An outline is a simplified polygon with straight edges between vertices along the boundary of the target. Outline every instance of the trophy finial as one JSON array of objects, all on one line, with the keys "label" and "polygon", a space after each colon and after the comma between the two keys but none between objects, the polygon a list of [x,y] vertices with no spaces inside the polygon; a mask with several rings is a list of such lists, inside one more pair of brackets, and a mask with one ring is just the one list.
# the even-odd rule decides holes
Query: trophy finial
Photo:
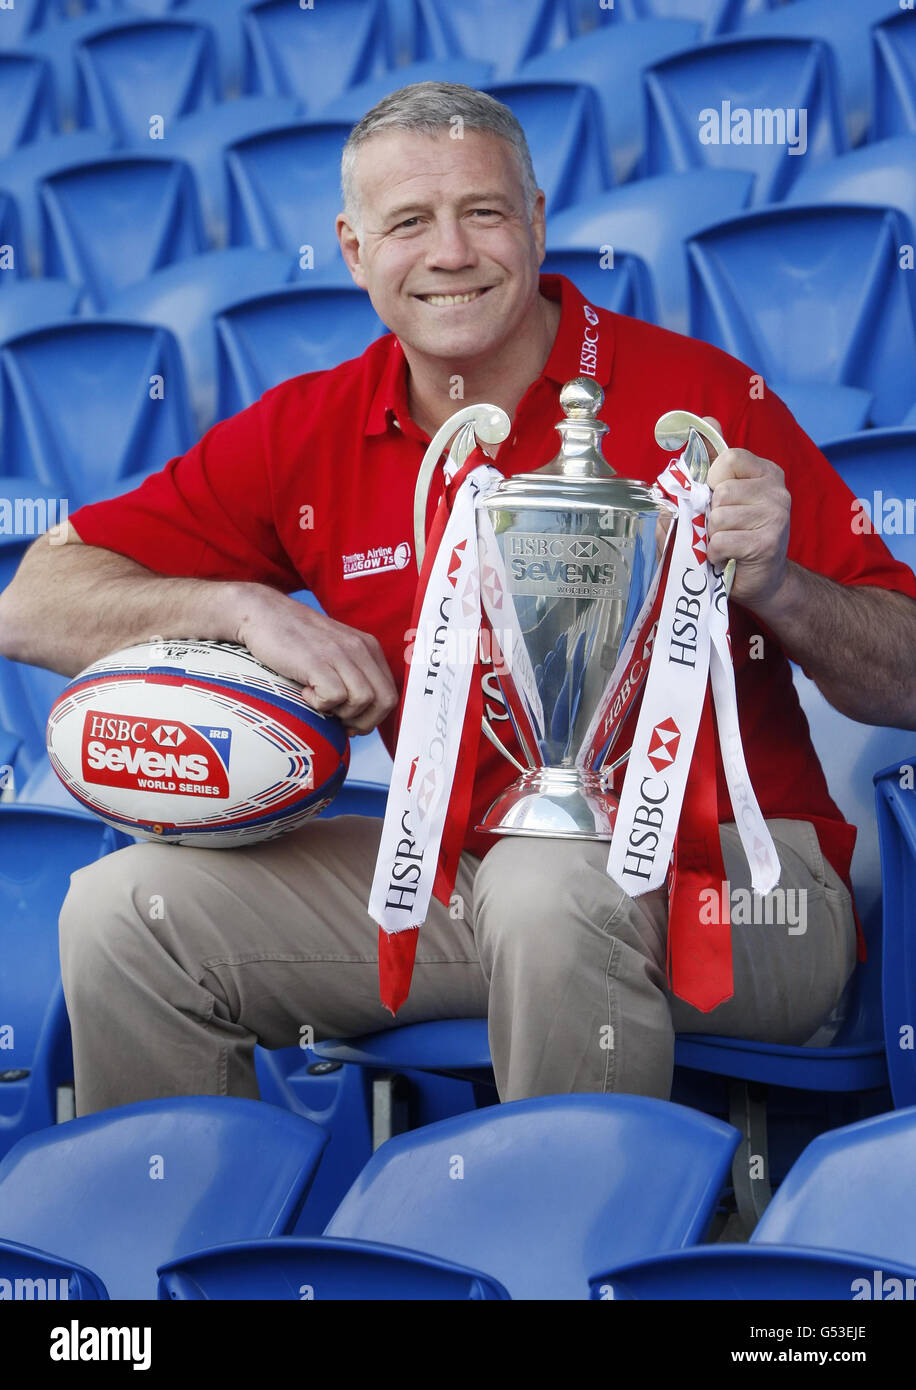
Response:
[{"label": "trophy finial", "polygon": [[604,392],[597,382],[587,377],[577,377],[568,382],[560,390],[560,405],[568,419],[595,419],[604,401]]}]

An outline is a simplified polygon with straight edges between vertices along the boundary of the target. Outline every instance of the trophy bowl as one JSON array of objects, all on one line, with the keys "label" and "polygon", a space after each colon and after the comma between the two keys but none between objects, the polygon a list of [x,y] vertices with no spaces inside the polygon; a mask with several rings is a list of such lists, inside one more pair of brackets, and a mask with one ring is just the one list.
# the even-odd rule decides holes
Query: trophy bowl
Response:
[{"label": "trophy bowl", "polygon": [[481,595],[485,619],[490,629],[494,668],[527,768],[493,803],[477,830],[498,834],[611,840],[617,803],[612,774],[627,754],[610,763],[633,694],[647,669],[652,634],[645,631],[646,613],[657,585],[667,531],[675,509],[645,484],[617,475],[602,454],[602,438],[609,426],[597,419],[604,393],[594,381],[581,376],[564,385],[559,398],[565,416],[556,426],[562,442],[557,456],[541,469],[507,478],[476,506]]}]

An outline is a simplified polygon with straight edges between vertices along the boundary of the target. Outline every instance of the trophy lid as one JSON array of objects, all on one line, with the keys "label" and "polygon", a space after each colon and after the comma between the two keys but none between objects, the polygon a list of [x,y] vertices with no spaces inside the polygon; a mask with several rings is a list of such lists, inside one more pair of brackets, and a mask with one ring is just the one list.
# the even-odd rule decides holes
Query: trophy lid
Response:
[{"label": "trophy lid", "polygon": [[594,505],[640,512],[665,510],[666,506],[653,496],[649,484],[618,475],[603,455],[601,442],[609,427],[597,417],[604,400],[603,389],[589,377],[577,377],[566,383],[560,390],[560,403],[565,417],[555,425],[561,439],[559,452],[550,462],[529,473],[516,474],[505,480],[491,493],[492,505],[501,509],[512,506],[517,497],[519,505],[555,504],[559,500],[581,506]]}]

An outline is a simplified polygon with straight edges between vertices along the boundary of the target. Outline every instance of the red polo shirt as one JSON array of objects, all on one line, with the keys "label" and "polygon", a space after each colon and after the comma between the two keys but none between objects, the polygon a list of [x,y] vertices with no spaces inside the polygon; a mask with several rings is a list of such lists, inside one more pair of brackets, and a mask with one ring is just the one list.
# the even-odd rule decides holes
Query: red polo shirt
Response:
[{"label": "red polo shirt", "polygon": [[[400,343],[389,334],[335,369],[298,376],[267,392],[255,405],[212,428],[198,444],[128,495],[77,510],[71,520],[83,541],[124,554],[162,575],[257,581],[287,592],[310,588],[331,617],[377,636],[401,691],[406,675],[405,651],[416,582],[412,513],[415,481],[428,439],[408,415],[406,361]],[[506,475],[530,471],[551,459],[558,448],[559,386],[581,372],[594,376],[607,392],[601,416],[610,423],[604,453],[618,472],[649,482],[669,459],[653,441],[654,421],[668,409],[682,408],[720,420],[727,443],[779,462],[793,498],[789,558],[842,584],[872,584],[916,597],[916,581],[910,569],[894,561],[878,534],[854,535],[850,524],[852,495],[775,395],[752,399],[749,368],[710,345],[591,306],[565,277],[542,276],[542,293],[561,302],[561,321],[548,363],[519,404],[512,435],[500,448],[495,465]],[[817,826],[825,858],[846,878],[855,835],[830,797],[781,646],[754,615],[735,603],[731,620],[739,713],[750,775],[765,817],[809,818]],[[488,743],[482,739],[470,822],[473,826],[516,773]],[[506,742],[516,745],[491,671],[483,677],[487,710]],[[721,820],[733,818],[722,766],[717,760]],[[466,846],[482,855],[494,841],[471,831]],[[763,634],[763,659],[751,659],[751,638]],[[394,753],[394,717],[379,732]],[[435,488],[429,516],[441,493]]]}]

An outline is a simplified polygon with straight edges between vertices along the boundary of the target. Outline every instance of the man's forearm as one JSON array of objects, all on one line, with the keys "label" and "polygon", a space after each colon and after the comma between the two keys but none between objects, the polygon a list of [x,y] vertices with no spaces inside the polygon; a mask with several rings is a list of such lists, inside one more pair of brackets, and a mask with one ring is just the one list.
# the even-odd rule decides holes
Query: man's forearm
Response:
[{"label": "man's forearm", "polygon": [[916,602],[905,595],[872,586],[844,586],[789,561],[780,589],[764,602],[746,605],[776,634],[789,657],[803,666],[831,704],[850,718],[869,724],[884,724],[916,729]]},{"label": "man's forearm", "polygon": [[7,657],[72,675],[108,653],[156,635],[236,640],[244,590],[255,586],[201,580],[162,578],[126,557],[95,547],[78,544],[51,546],[41,537],[26,555],[12,583],[0,596],[0,652]]}]

